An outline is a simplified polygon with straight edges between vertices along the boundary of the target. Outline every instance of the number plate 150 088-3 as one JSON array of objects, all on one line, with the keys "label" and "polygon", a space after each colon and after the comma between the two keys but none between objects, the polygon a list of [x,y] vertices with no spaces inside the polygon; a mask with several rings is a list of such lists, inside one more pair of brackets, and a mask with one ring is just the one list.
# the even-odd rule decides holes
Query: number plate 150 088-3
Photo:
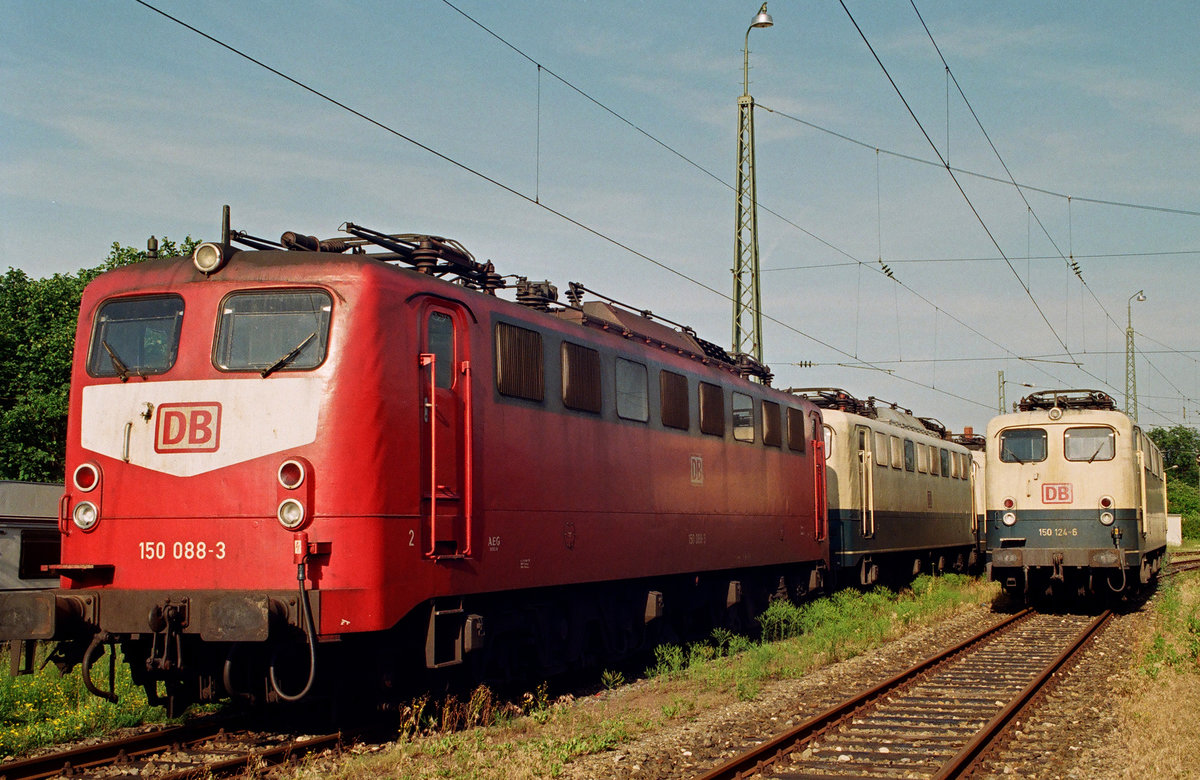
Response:
[{"label": "number plate 150 088-3", "polygon": [[203,560],[211,557],[221,561],[226,555],[226,544],[222,540],[212,544],[201,541],[177,541],[170,543],[161,541],[155,542],[144,541],[139,544],[139,557],[143,560],[164,560],[169,558],[176,560]]}]

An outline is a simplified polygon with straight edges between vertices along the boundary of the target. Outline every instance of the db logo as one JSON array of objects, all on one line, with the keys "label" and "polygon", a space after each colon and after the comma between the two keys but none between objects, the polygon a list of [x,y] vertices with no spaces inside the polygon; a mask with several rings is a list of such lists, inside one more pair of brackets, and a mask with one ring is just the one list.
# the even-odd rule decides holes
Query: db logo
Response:
[{"label": "db logo", "polygon": [[219,448],[221,404],[213,402],[209,403],[175,404],[161,404],[157,411],[155,430],[155,451],[160,453],[169,452],[216,452]]},{"label": "db logo", "polygon": [[1046,504],[1059,504],[1072,503],[1073,499],[1073,492],[1071,483],[1047,483],[1042,485],[1042,502]]}]

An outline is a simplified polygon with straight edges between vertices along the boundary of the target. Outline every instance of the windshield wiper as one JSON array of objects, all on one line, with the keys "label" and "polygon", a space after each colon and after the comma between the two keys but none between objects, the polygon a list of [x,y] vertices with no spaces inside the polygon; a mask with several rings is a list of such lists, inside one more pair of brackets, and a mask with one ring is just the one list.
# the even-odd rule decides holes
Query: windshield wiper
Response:
[{"label": "windshield wiper", "polygon": [[1104,448],[1107,443],[1105,440],[1097,448],[1093,455],[1086,461],[1090,464],[1092,463]]},{"label": "windshield wiper", "polygon": [[317,331],[314,331],[293,349],[270,366],[260,371],[260,375],[265,378],[274,372],[284,367],[297,357],[301,352],[317,335]]},{"label": "windshield wiper", "polygon": [[114,350],[106,340],[102,340],[101,344],[108,354],[111,362],[119,378],[122,382],[127,382],[130,371]]},{"label": "windshield wiper", "polygon": [[1023,464],[1026,462],[1019,458],[1011,449],[1006,446],[1003,446],[1001,456],[1003,461],[1007,454],[1009,462],[1015,462]]}]

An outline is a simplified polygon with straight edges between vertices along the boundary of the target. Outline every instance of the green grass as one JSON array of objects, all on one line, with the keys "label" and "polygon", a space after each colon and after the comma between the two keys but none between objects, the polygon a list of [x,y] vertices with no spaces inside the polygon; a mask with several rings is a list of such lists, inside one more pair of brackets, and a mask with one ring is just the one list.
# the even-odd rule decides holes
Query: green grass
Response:
[{"label": "green grass", "polygon": [[[12,677],[9,673],[9,655],[6,648],[0,655],[3,670],[0,674],[0,757],[24,753],[34,748],[107,732],[118,728],[166,720],[164,708],[149,706],[143,689],[132,685],[127,664],[118,659],[116,689],[121,701],[114,704],[94,696],[84,687],[78,666],[71,674],[61,677],[53,664],[44,665],[34,674]],[[101,690],[108,690],[108,658],[102,658],[94,670],[93,679]],[[47,653],[44,649],[36,660],[41,665]]]},{"label": "green grass", "polygon": [[1172,578],[1159,586],[1156,608],[1159,619],[1157,632],[1144,651],[1140,671],[1148,678],[1157,679],[1164,670],[1171,669],[1178,671],[1200,673],[1200,592],[1191,584],[1181,586],[1180,579]]},{"label": "green grass", "polygon": [[[735,701],[755,701],[774,680],[799,677],[827,663],[856,655],[921,625],[931,624],[968,604],[988,604],[999,595],[999,586],[974,578],[952,575],[920,578],[900,593],[880,588],[864,592],[848,590],[798,605],[777,601],[760,618],[764,641],[756,641],[718,629],[705,641],[685,645],[670,644],[657,647],[644,684],[578,701],[550,701],[544,687],[526,695],[520,707],[498,708],[496,717],[466,731],[449,733],[428,729],[409,729],[390,751],[344,763],[329,776],[353,780],[382,776],[402,778],[537,778],[562,776],[578,757],[616,749],[644,734],[675,722],[692,720],[708,709]],[[623,676],[609,670],[600,678],[604,688],[615,688]],[[296,777],[315,776],[300,769]],[[314,770],[325,777],[326,767]]]},{"label": "green grass", "polygon": [[847,659],[898,635],[914,625],[949,614],[965,603],[987,603],[995,594],[994,586],[964,575],[922,576],[913,581],[911,588],[897,593],[881,586],[868,591],[848,589],[799,605],[786,601],[774,601],[758,619],[762,628],[763,642],[756,642],[718,630],[708,641],[684,647],[668,644],[655,649],[655,662],[648,672],[651,677],[670,679],[691,679],[707,687],[732,688],[741,700],[753,700],[766,680],[799,676],[820,664]]},{"label": "green grass", "polygon": [[[581,709],[568,702],[552,702],[544,685],[529,693],[517,706],[494,701],[483,686],[463,701],[414,700],[399,731],[400,743],[385,769],[383,755],[335,773],[342,777],[373,777],[380,773],[401,777],[557,777],[574,758],[614,748],[669,721],[692,718],[715,697],[753,701],[772,680],[797,677],[826,663],[851,657],[917,626],[946,616],[965,603],[986,603],[998,594],[995,585],[963,576],[919,577],[908,590],[898,593],[880,588],[864,592],[848,590],[798,605],[777,601],[760,618],[765,640],[759,642],[719,629],[706,641],[687,645],[665,645],[657,648],[642,709],[619,710],[615,703]],[[77,670],[61,679],[52,664],[34,674],[13,678],[0,671],[0,757],[23,753],[33,748],[148,722],[166,721],[164,709],[148,706],[143,690],[132,685],[126,664],[117,663],[117,705],[88,694]],[[97,685],[106,690],[108,665],[103,658],[94,671]],[[625,675],[610,671],[604,676],[604,687],[619,687]]]},{"label": "green grass", "polygon": [[1168,501],[1168,512],[1182,515],[1181,530],[1183,538],[1193,540],[1200,540],[1200,491],[1197,484],[1190,480],[1185,481],[1175,479],[1169,472],[1167,489]]}]

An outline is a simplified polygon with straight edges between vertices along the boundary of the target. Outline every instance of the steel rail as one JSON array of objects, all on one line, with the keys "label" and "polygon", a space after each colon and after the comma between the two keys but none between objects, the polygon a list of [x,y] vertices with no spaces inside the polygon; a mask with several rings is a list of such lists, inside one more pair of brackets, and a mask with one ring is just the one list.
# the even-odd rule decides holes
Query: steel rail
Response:
[{"label": "steel rail", "polygon": [[1091,622],[1063,652],[1057,657],[966,744],[960,752],[950,759],[930,780],[948,780],[959,777],[973,768],[1009,729],[1014,722],[1040,695],[1045,693],[1052,678],[1059,670],[1076,659],[1112,617],[1112,610],[1106,610]]},{"label": "steel rail", "polygon": [[294,740],[266,749],[252,749],[239,756],[221,761],[209,762],[173,772],[155,775],[156,780],[186,780],[193,778],[239,775],[261,763],[269,766],[284,763],[294,757],[298,757],[317,750],[339,747],[345,743],[342,731],[302,740]]},{"label": "steel rail", "polygon": [[1184,572],[1200,569],[1200,557],[1195,558],[1186,558],[1182,559],[1174,558],[1163,570],[1160,577],[1165,579]]},{"label": "steel rail", "polygon": [[33,757],[0,763],[0,778],[7,780],[38,780],[70,773],[82,769],[113,763],[124,757],[146,754],[178,744],[211,738],[229,726],[228,722],[205,724],[188,724],[160,729],[153,731]]},{"label": "steel rail", "polygon": [[[227,723],[206,726],[182,725],[36,757],[0,763],[0,780],[42,780],[53,777],[83,775],[92,770],[148,759],[166,750],[183,750],[203,754],[217,751],[204,750],[203,745],[226,732]],[[299,740],[292,740],[267,748],[232,748],[238,755],[223,760],[197,759],[194,766],[155,774],[157,780],[181,780],[185,778],[226,776],[240,774],[259,764],[272,765],[283,763],[293,757],[344,744],[348,737],[343,731]],[[237,739],[237,732],[228,732],[230,739]]]},{"label": "steel rail", "polygon": [[1032,609],[1025,609],[970,638],[921,662],[905,671],[840,704],[836,705],[796,727],[729,761],[700,776],[696,780],[737,780],[758,774],[821,732],[833,727],[857,710],[919,676],[941,663],[963,653],[996,634],[1009,629],[1032,614]]}]

